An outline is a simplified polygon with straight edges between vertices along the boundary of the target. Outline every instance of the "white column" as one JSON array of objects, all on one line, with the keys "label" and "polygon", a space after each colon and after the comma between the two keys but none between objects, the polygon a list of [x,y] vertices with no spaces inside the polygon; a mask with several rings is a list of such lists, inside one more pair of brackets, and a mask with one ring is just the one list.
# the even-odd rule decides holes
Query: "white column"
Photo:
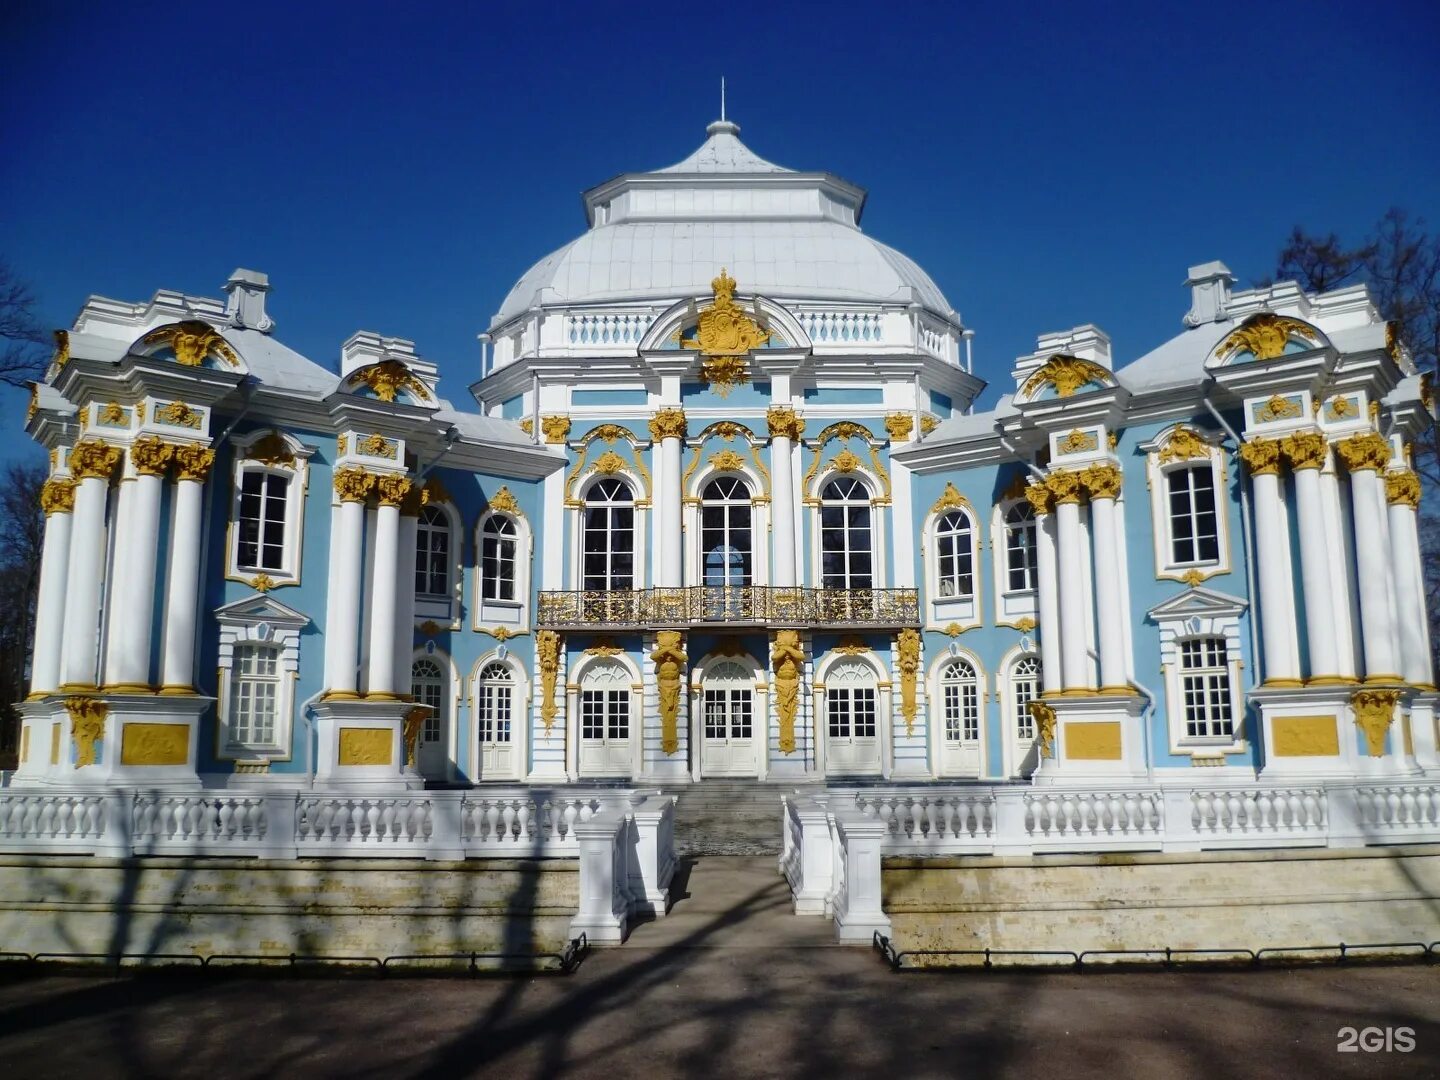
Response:
[{"label": "white column", "polygon": [[122,457],[120,477],[114,488],[109,523],[112,538],[109,543],[107,557],[102,557],[102,581],[101,600],[102,616],[100,684],[102,688],[114,688],[120,686],[121,646],[125,631],[122,613],[133,608],[130,590],[133,578],[123,570],[132,558],[131,534],[136,502],[135,480]]},{"label": "white column", "polygon": [[1095,570],[1095,595],[1098,620],[1098,639],[1100,658],[1100,681],[1103,690],[1129,692],[1129,666],[1125,655],[1124,612],[1122,602],[1124,594],[1118,530],[1120,522],[1116,501],[1121,481],[1120,469],[1112,465],[1091,468],[1086,473],[1086,483],[1091,495],[1091,517]]},{"label": "white column", "polygon": [[1303,433],[1285,438],[1282,445],[1291,466],[1296,492],[1300,557],[1305,606],[1310,679],[1323,683],[1341,681],[1335,611],[1336,583],[1331,580],[1327,537],[1320,484],[1320,471],[1325,462],[1327,447],[1324,437],[1317,433]]},{"label": "white column", "polygon": [[174,449],[155,437],[137,439],[130,449],[131,465],[137,476],[122,487],[122,501],[130,501],[129,519],[122,545],[116,547],[117,587],[123,582],[122,599],[111,613],[109,652],[115,663],[106,679],[117,692],[145,693],[151,691],[151,657],[153,637],[153,618],[159,544],[162,482]]},{"label": "white column", "polygon": [[96,442],[89,442],[76,445],[70,456],[71,472],[78,479],[70,545],[65,604],[65,644],[62,665],[61,690],[93,690],[97,684],[100,606],[106,531],[105,519],[110,477],[119,461],[121,450]]},{"label": "white column", "polygon": [[681,486],[681,443],[686,431],[685,413],[677,408],[666,408],[658,412],[650,423],[650,432],[660,448],[656,500],[656,509],[660,540],[656,568],[656,584],[661,587],[676,588],[684,584],[683,571],[684,535],[681,524],[682,493]]},{"label": "white column", "polygon": [[1401,658],[1401,673],[1408,684],[1427,687],[1434,684],[1425,603],[1425,587],[1419,542],[1417,516],[1420,493],[1419,477],[1410,470],[1388,474],[1385,479],[1390,527],[1391,561],[1395,577]]},{"label": "white column", "polygon": [[1273,440],[1252,440],[1242,445],[1240,454],[1251,471],[1261,611],[1260,615],[1265,684],[1296,685],[1299,681],[1294,648],[1293,625],[1289,615],[1289,600],[1292,590],[1288,554],[1289,540],[1283,514],[1283,498],[1279,477],[1280,460],[1278,443]]},{"label": "white column", "polygon": [[379,501],[377,515],[372,580],[370,594],[370,630],[367,696],[380,699],[396,698],[396,633],[400,515],[400,504],[410,489],[410,481],[403,476],[383,475],[376,478],[375,485]]},{"label": "white column", "polygon": [[405,697],[410,694],[412,661],[414,646],[416,546],[420,505],[418,499],[407,497],[400,510],[396,578],[397,595],[394,640],[394,675],[397,693]]},{"label": "white column", "polygon": [[1389,450],[1381,436],[1373,434],[1346,440],[1336,446],[1350,471],[1353,521],[1361,605],[1361,624],[1366,681],[1400,682],[1400,662],[1395,645],[1395,622],[1388,579],[1390,552],[1381,529],[1375,527],[1387,514],[1385,491],[1380,472],[1388,460]]},{"label": "white column", "polygon": [[1025,493],[1035,512],[1037,547],[1037,603],[1043,690],[1049,692],[1060,691],[1063,683],[1061,652],[1062,631],[1059,614],[1056,527],[1049,490],[1042,484],[1031,484]]},{"label": "white column", "polygon": [[1071,473],[1051,474],[1048,483],[1055,498],[1058,555],[1060,560],[1059,589],[1059,614],[1062,640],[1061,657],[1063,687],[1065,691],[1089,688],[1090,667],[1086,651],[1088,613],[1085,608],[1083,578],[1089,568],[1085,564],[1080,518],[1080,493],[1079,478]]},{"label": "white column", "polygon": [[56,478],[47,481],[40,497],[46,518],[36,610],[35,637],[31,669],[30,695],[34,697],[55,691],[59,687],[65,625],[64,613],[76,486],[70,479]]},{"label": "white column", "polygon": [[164,633],[162,649],[161,694],[182,695],[193,693],[201,562],[203,487],[214,461],[215,451],[201,446],[179,446],[175,450],[177,478],[174,490],[174,508],[167,574]]},{"label": "white column", "polygon": [[795,416],[793,409],[773,406],[767,414],[768,431],[771,437],[770,469],[772,486],[771,514],[774,558],[770,584],[783,588],[791,588],[797,585],[796,548],[796,501],[794,495],[792,466],[793,442],[803,428],[803,422]]},{"label": "white column", "polygon": [[326,697],[331,698],[356,698],[360,626],[360,602],[365,522],[365,500],[375,480],[361,469],[348,468],[336,471],[334,485],[341,502],[339,513],[334,517],[335,535],[331,548],[334,565],[327,607],[326,633],[334,651],[327,651]]}]

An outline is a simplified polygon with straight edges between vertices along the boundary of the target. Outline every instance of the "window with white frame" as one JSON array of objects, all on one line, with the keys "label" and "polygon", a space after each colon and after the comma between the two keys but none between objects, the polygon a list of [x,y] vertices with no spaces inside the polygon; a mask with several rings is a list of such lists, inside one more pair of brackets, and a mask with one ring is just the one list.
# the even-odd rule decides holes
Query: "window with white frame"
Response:
[{"label": "window with white frame", "polygon": [[503,663],[489,663],[481,672],[476,686],[475,707],[479,741],[483,744],[508,743],[512,742],[515,704],[515,677],[510,668]]},{"label": "window with white frame", "polygon": [[288,496],[292,478],[279,473],[252,469],[242,472],[239,495],[239,510],[236,520],[237,537],[236,568],[243,572],[283,571],[285,563],[285,538]]},{"label": "window with white frame", "polygon": [[299,644],[302,629],[310,622],[307,616],[267,595],[249,595],[214,610],[213,616],[219,631],[217,710],[221,736],[217,749],[221,759],[287,759],[290,755],[295,682],[299,666]]},{"label": "window with white frame", "polygon": [[753,583],[752,507],[750,489],[743,479],[735,477],[719,477],[706,484],[701,494],[700,516],[701,526],[702,571],[704,584],[709,587],[744,587]]},{"label": "window with white frame", "polygon": [[230,694],[228,722],[230,743],[239,747],[268,747],[275,743],[281,684],[278,647],[259,644],[244,644],[235,647],[230,683]]},{"label": "window with white frame", "polygon": [[517,572],[519,557],[519,530],[514,519],[507,515],[496,513],[486,517],[481,526],[480,548],[482,601],[514,601],[518,599]]},{"label": "window with white frame", "polygon": [[935,532],[937,567],[937,595],[943,599],[970,598],[974,593],[974,529],[970,516],[962,510],[953,510],[944,514],[936,523]]},{"label": "window with white frame", "polygon": [[435,743],[441,741],[443,729],[443,718],[446,711],[447,681],[439,661],[431,657],[421,657],[413,662],[411,677],[411,693],[417,704],[429,706],[431,710],[425,718],[422,726],[421,741],[425,743]]},{"label": "window with white frame", "polygon": [[617,662],[595,663],[585,673],[580,692],[581,739],[597,741],[620,741],[629,739],[630,713],[629,673]]},{"label": "window with white frame", "polygon": [[875,737],[877,730],[877,691],[874,671],[867,665],[857,660],[838,663],[826,677],[826,714],[830,739],[866,739]]},{"label": "window with white frame", "polygon": [[1164,679],[1170,752],[1175,755],[1210,755],[1245,752],[1241,674],[1240,617],[1248,606],[1244,600],[1200,585],[1173,595],[1150,610],[1147,617],[1158,625],[1161,667]]},{"label": "window with white frame", "polygon": [[1219,535],[1214,470],[1206,464],[1170,469],[1165,473],[1166,491],[1170,528],[1171,564],[1178,566],[1189,566],[1212,563],[1220,560]]},{"label": "window with white frame", "polygon": [[308,472],[307,459],[314,451],[290,437],[275,431],[260,431],[236,439],[226,576],[248,582],[264,574],[269,586],[299,583],[305,494]]},{"label": "window with white frame", "polygon": [[1034,718],[1028,705],[1040,696],[1040,667],[1038,659],[1032,655],[1019,658],[1013,665],[1009,682],[1012,715],[1017,739],[1024,741],[1033,740],[1036,736]]},{"label": "window with white frame", "polygon": [[1186,737],[1193,739],[1218,739],[1227,743],[1233,740],[1234,722],[1227,643],[1224,637],[1211,636],[1179,640],[1180,670],[1180,685],[1184,708]]},{"label": "window with white frame", "polygon": [[451,569],[452,563],[451,540],[451,523],[447,514],[437,506],[430,505],[422,508],[417,522],[415,587],[417,600],[448,601],[451,595]]},{"label": "window with white frame", "polygon": [[1180,425],[1163,434],[1157,441],[1146,446],[1148,478],[1150,484],[1155,557],[1158,577],[1170,580],[1192,580],[1197,569],[1204,579],[1231,570],[1226,518],[1224,450],[1210,441],[1214,436]]},{"label": "window with white frame", "polygon": [[977,674],[970,662],[964,659],[956,659],[946,664],[940,675],[941,702],[946,742],[973,742],[979,740],[979,691]]},{"label": "window with white frame", "polygon": [[590,486],[586,494],[583,513],[581,566],[582,588],[586,590],[612,591],[633,589],[635,581],[635,509],[633,492],[625,481],[614,478],[605,478]]},{"label": "window with white frame", "polygon": [[827,482],[821,492],[820,525],[821,582],[824,589],[871,589],[874,583],[874,551],[870,494],[864,484],[852,477],[840,477]]},{"label": "window with white frame", "polygon": [[1005,580],[1005,591],[1012,593],[1032,592],[1036,587],[1038,558],[1036,522],[1032,506],[1027,500],[1018,500],[1006,512],[1004,518]]}]

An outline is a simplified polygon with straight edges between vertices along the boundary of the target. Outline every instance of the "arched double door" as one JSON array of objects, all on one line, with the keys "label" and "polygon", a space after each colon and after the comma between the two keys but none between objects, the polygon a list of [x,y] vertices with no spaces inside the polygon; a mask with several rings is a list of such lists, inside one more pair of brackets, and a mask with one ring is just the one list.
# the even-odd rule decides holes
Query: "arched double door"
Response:
[{"label": "arched double door", "polygon": [[703,674],[698,699],[701,769],[704,776],[756,776],[760,767],[764,744],[765,723],[756,689],[756,675],[748,665],[731,659],[708,664]]}]

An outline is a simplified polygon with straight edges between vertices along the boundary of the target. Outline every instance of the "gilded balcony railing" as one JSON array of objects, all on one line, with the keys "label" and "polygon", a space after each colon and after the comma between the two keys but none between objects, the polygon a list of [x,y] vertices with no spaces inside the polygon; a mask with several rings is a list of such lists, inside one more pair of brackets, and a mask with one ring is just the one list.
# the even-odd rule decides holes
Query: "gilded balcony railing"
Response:
[{"label": "gilded balcony railing", "polygon": [[703,624],[874,627],[894,628],[919,625],[918,592],[914,589],[829,589],[755,586],[733,587],[692,587],[627,590],[544,591],[539,594],[538,623],[542,628],[594,630],[619,627],[690,626]]}]

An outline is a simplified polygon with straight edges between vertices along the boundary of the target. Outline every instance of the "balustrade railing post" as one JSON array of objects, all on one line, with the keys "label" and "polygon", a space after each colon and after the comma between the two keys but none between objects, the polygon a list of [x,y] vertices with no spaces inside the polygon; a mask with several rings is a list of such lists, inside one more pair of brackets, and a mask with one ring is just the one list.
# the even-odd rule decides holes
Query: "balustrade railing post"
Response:
[{"label": "balustrade railing post", "polygon": [[424,856],[428,860],[463,860],[466,856],[463,832],[463,792],[429,792],[431,832]]},{"label": "balustrade railing post", "polygon": [[1326,846],[1333,848],[1363,847],[1373,839],[1379,839],[1367,835],[1367,828],[1361,811],[1358,784],[1336,784],[1324,786]]},{"label": "balustrade railing post", "polygon": [[629,891],[635,902],[635,911],[661,916],[668,912],[668,888],[674,868],[673,837],[673,815],[674,797],[658,792],[640,799],[630,814],[630,821],[633,857],[629,860]]},{"label": "balustrade railing post", "polygon": [[265,828],[264,841],[259,852],[260,857],[275,859],[295,859],[298,853],[297,839],[299,795],[295,792],[266,792],[261,796],[262,802],[261,812]]},{"label": "balustrade railing post", "polygon": [[799,859],[800,889],[793,891],[793,909],[796,914],[828,914],[827,907],[833,887],[835,854],[832,841],[832,831],[828,811],[810,798],[798,797],[793,801],[793,812],[799,824]]},{"label": "balustrade railing post", "polygon": [[96,857],[127,858],[133,854],[132,832],[136,797],[136,792],[112,792],[101,796],[101,812],[102,818],[101,831],[94,850]]},{"label": "balustrade railing post", "polygon": [[1029,854],[1032,848],[1032,839],[1026,830],[1025,821],[1026,815],[1025,794],[1028,789],[1016,787],[999,787],[994,790],[994,853],[998,855],[1009,854]]},{"label": "balustrade railing post", "polygon": [[624,843],[628,836],[629,823],[624,812],[607,809],[582,822],[578,820],[573,827],[579,846],[579,902],[577,915],[571,920],[570,929],[572,938],[584,932],[591,942],[620,943],[624,938],[627,921],[626,907],[622,893],[622,882],[617,879],[616,870],[617,854],[617,845]]},{"label": "balustrade railing post", "polygon": [[1187,787],[1162,789],[1161,850],[1167,852],[1190,852],[1202,850],[1204,836],[1196,829],[1193,819],[1194,809],[1192,801],[1192,790]]},{"label": "balustrade railing post", "polygon": [[890,937],[892,926],[882,907],[882,845],[887,832],[886,823],[855,810],[847,809],[836,813],[835,818],[840,843],[844,845],[845,883],[838,896],[834,912],[837,940],[843,943],[869,943],[876,932]]}]

